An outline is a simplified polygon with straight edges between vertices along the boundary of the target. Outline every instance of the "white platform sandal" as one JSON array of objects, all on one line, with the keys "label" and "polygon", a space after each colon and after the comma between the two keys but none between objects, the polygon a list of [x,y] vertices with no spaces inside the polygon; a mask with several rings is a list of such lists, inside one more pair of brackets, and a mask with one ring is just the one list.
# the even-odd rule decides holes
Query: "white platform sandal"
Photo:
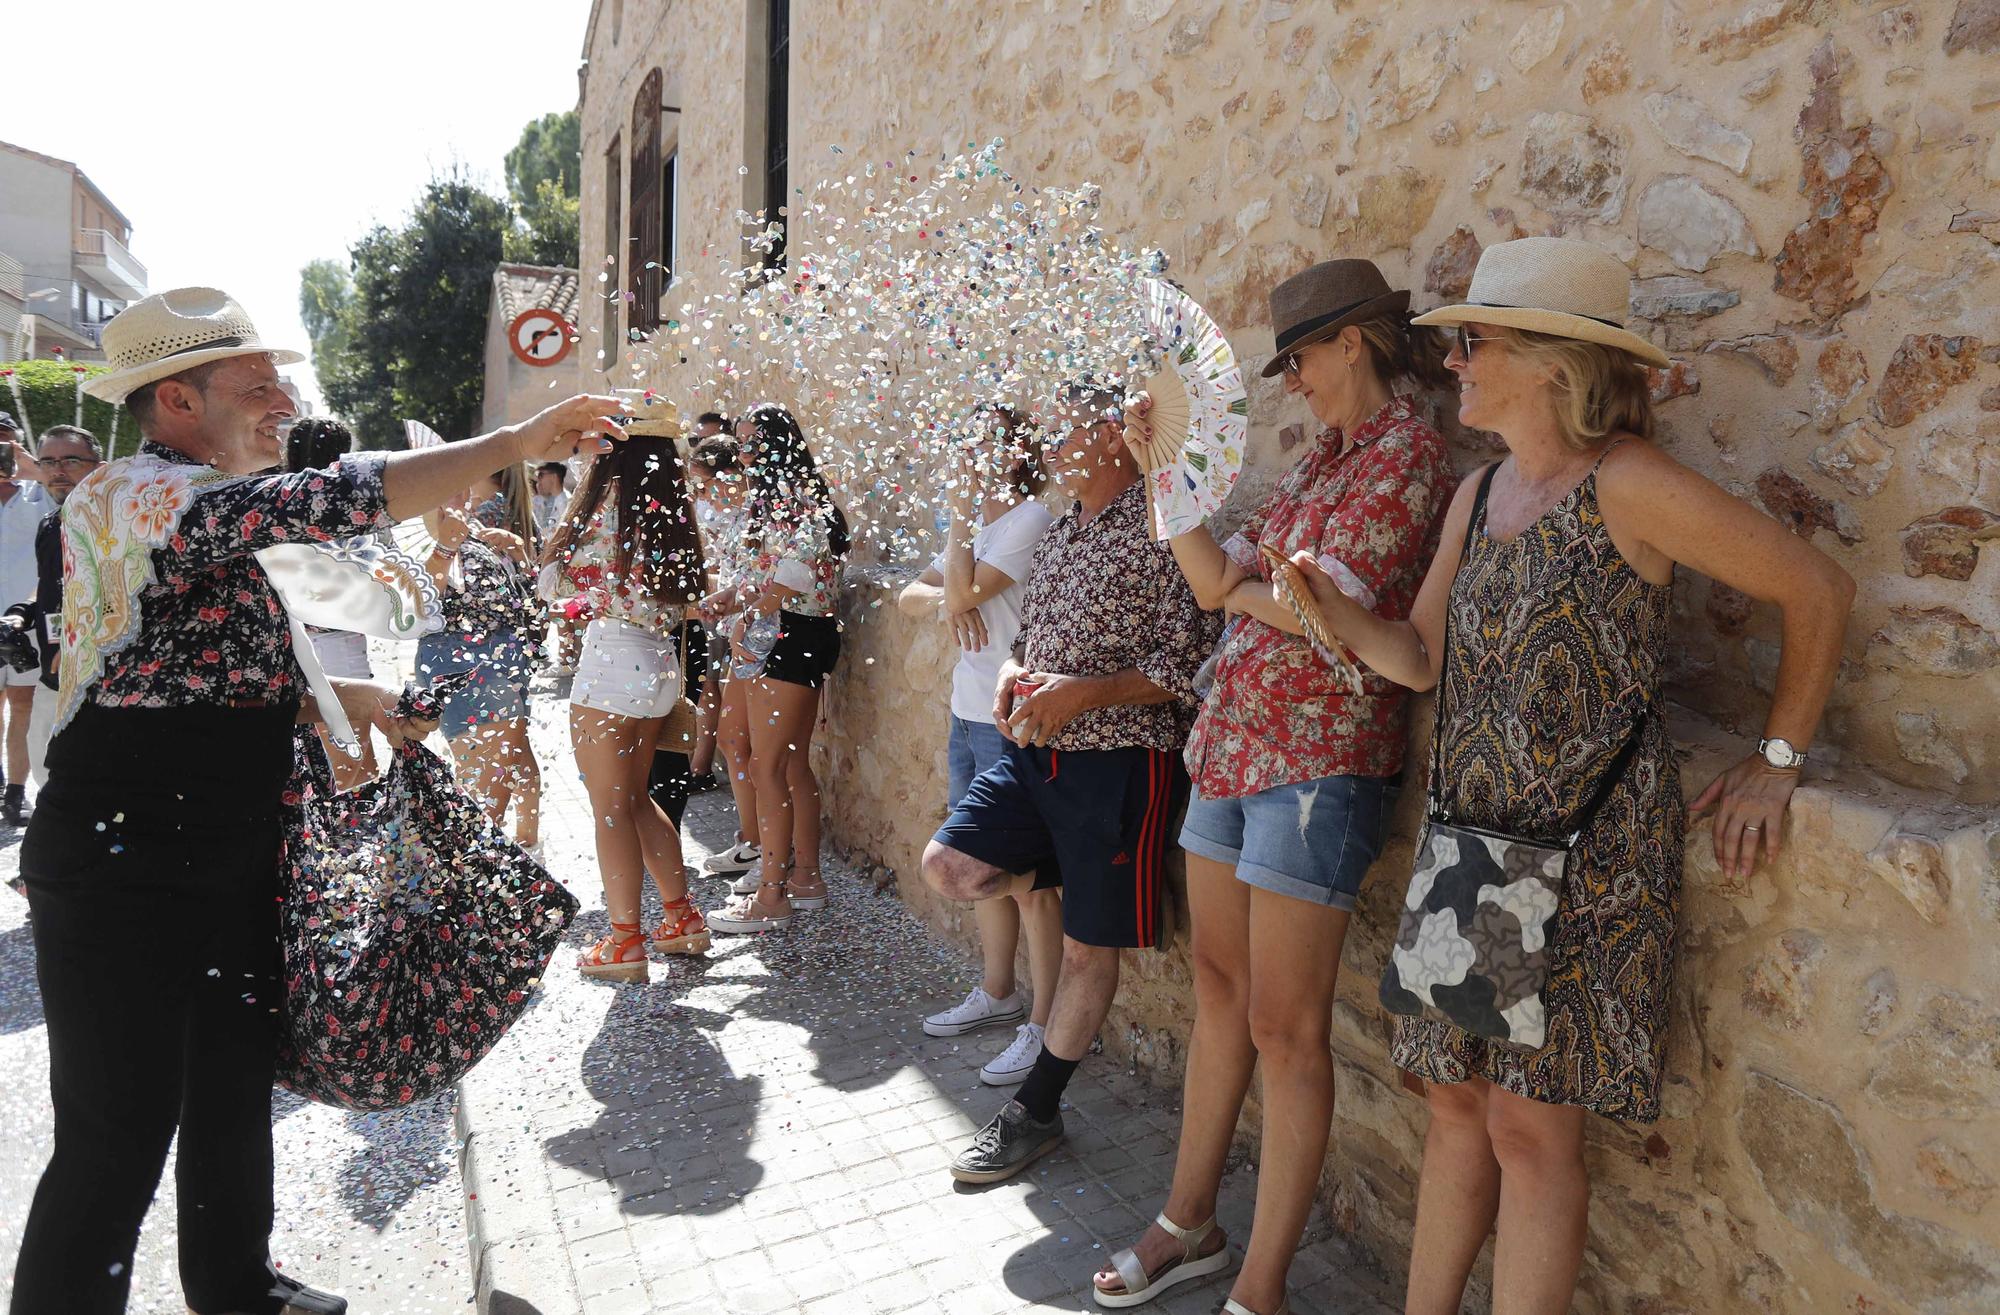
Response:
[{"label": "white platform sandal", "polygon": [[1125,1286],[1121,1292],[1107,1292],[1092,1282],[1092,1295],[1097,1305],[1106,1308],[1127,1308],[1150,1302],[1180,1283],[1225,1272],[1234,1266],[1236,1258],[1227,1242],[1210,1255],[1201,1255],[1200,1248],[1217,1226],[1214,1218],[1199,1226],[1185,1229],[1173,1223],[1162,1213],[1153,1221],[1182,1245],[1182,1257],[1153,1275],[1147,1274],[1134,1249],[1128,1248],[1115,1252],[1110,1264]]},{"label": "white platform sandal", "polygon": [[[754,914],[755,895],[736,897],[706,916],[707,927],[710,931],[728,934],[755,934],[784,929],[789,926],[793,916],[789,910],[784,914],[772,916]],[[785,882],[759,882],[783,890]]]},{"label": "white platform sandal", "polygon": [[[1252,1311],[1233,1299],[1226,1299],[1223,1308],[1223,1315],[1260,1315],[1260,1313]],[[1289,1303],[1288,1298],[1270,1315],[1289,1315]]]}]

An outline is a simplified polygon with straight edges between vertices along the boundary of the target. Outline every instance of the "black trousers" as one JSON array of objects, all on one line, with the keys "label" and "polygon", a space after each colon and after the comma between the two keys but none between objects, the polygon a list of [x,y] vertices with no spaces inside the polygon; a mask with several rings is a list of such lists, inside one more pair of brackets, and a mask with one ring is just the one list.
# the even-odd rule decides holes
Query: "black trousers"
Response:
[{"label": "black trousers", "polygon": [[277,796],[289,774],[291,709],[101,709],[87,705],[50,747],[49,781],[22,850],[50,1048],[55,1145],[25,1226],[12,1297],[12,1315],[112,1315],[125,1309],[137,1236],[176,1130],[179,1270],[187,1303],[200,1315],[271,1315],[282,1307],[267,1249],[273,1217],[271,1094],[283,999],[278,905],[282,835]]}]

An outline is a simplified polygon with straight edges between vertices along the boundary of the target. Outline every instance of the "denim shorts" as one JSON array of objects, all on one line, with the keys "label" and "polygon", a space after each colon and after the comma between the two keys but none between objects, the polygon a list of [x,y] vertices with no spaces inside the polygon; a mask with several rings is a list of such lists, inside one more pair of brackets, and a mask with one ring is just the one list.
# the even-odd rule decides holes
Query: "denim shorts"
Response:
[{"label": "denim shorts", "polygon": [[447,739],[457,739],[480,727],[527,717],[528,662],[525,647],[518,635],[503,633],[473,637],[448,631],[423,636],[418,643],[417,672],[419,683],[469,670],[476,670],[471,682],[446,698],[441,725]]},{"label": "denim shorts", "polygon": [[973,722],[954,715],[950,717],[948,748],[948,785],[947,812],[954,810],[963,799],[973,779],[995,764],[1001,757],[1007,742],[992,720]]},{"label": "denim shorts", "polygon": [[1400,786],[1400,778],[1340,775],[1270,788],[1247,796],[1211,800],[1195,795],[1188,807],[1179,842],[1186,851],[1234,867],[1236,878],[1251,886],[1323,906],[1353,911],[1366,872],[1379,853]]}]

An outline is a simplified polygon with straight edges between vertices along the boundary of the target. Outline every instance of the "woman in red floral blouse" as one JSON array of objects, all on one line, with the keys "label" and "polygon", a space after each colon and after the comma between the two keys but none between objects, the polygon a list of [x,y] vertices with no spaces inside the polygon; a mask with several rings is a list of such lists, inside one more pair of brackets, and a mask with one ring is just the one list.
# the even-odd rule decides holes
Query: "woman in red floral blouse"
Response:
[{"label": "woman in red floral blouse", "polygon": [[1173,1185],[1159,1222],[1094,1278],[1100,1305],[1135,1305],[1178,1282],[1227,1269],[1231,1252],[1214,1220],[1219,1181],[1254,1063],[1263,1060],[1264,1132],[1254,1231],[1231,1293],[1232,1309],[1271,1315],[1284,1309],[1286,1276],[1318,1184],[1335,1096],[1328,1030],[1342,944],[1363,876],[1378,853],[1400,779],[1407,732],[1407,692],[1368,672],[1358,690],[1306,639],[1294,614],[1274,601],[1261,549],[1310,552],[1365,605],[1385,616],[1406,617],[1437,541],[1437,523],[1456,481],[1444,443],[1396,382],[1443,383],[1442,359],[1407,322],[1408,291],[1393,291],[1370,261],[1325,261],[1278,285],[1270,295],[1278,349],[1266,371],[1304,400],[1324,429],[1237,536],[1222,545],[1204,528],[1171,540],[1176,557],[1202,607],[1225,607],[1233,616],[1185,756],[1195,789],[1180,838],[1187,860],[1197,1011],[1188,1058],[1182,1133]]}]

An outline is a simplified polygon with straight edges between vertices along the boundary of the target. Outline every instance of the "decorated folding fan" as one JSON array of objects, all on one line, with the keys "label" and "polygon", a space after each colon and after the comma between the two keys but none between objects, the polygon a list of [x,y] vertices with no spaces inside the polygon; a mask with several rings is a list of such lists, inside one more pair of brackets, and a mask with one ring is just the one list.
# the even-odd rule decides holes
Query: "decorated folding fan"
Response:
[{"label": "decorated folding fan", "polygon": [[1361,673],[1354,659],[1343,644],[1326,628],[1297,567],[1281,553],[1268,545],[1260,545],[1260,550],[1269,568],[1280,595],[1300,623],[1313,650],[1336,671],[1352,693],[1361,694],[1363,689]]},{"label": "decorated folding fan", "polygon": [[1248,407],[1242,372],[1230,344],[1212,318],[1192,299],[1164,279],[1146,279],[1143,318],[1152,346],[1162,354],[1162,369],[1145,382],[1152,404],[1148,417],[1153,437],[1143,444],[1130,434],[1131,447],[1146,470],[1156,536],[1164,540],[1197,528],[1220,507],[1243,467]]}]

